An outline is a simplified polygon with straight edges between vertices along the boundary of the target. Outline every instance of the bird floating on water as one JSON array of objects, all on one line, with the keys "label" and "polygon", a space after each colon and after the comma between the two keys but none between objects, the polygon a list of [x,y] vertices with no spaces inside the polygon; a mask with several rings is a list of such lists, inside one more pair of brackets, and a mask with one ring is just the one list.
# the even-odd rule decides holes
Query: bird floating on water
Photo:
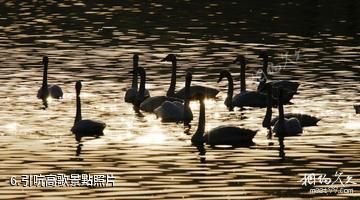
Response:
[{"label": "bird floating on water", "polygon": [[[134,54],[133,57],[133,73],[134,71],[132,78],[132,83],[131,88],[128,89],[125,94],[124,101],[128,103],[133,103],[134,100],[135,102],[136,95],[137,97],[138,83],[138,77],[137,70],[136,70],[139,66],[138,61],[139,63],[139,56],[136,54]],[[145,90],[144,97],[145,99],[151,96],[148,90],[146,88]]]},{"label": "bird floating on water", "polygon": [[52,85],[48,84],[48,66],[49,60],[47,56],[44,56],[43,59],[43,66],[44,64],[43,73],[43,78],[42,85],[38,91],[37,94],[37,98],[42,99],[47,99],[50,95],[52,98],[59,99],[63,97],[63,92],[60,86],[56,85]]},{"label": "bird floating on water", "polygon": [[199,100],[200,104],[200,111],[199,118],[198,127],[195,133],[192,137],[191,140],[194,145],[201,145],[205,143],[211,145],[211,146],[220,145],[244,146],[249,146],[254,144],[252,140],[257,132],[252,130],[229,125],[225,125],[217,127],[205,133],[205,104],[204,100],[205,98],[204,94],[198,93],[200,94],[194,94],[194,98]]},{"label": "bird floating on water", "polygon": [[82,137],[92,136],[97,137],[102,136],[104,135],[103,131],[107,125],[103,122],[94,120],[85,119],[84,121],[82,118],[81,108],[80,93],[82,86],[81,81],[77,81],[75,85],[76,93],[76,114],[74,122],[74,125],[71,130],[75,135],[75,139],[79,142],[80,142]]}]

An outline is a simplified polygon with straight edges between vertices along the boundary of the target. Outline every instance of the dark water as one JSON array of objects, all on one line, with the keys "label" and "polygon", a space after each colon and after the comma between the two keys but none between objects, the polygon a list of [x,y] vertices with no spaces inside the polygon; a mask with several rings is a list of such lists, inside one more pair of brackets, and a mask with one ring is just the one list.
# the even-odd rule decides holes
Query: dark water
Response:
[{"label": "dark water", "polygon": [[[29,2],[1,1],[0,6],[0,155],[0,199],[96,198],[111,199],[123,198],[140,199],[273,199],[285,197],[344,199],[359,197],[360,187],[360,128],[359,115],[355,115],[353,104],[360,103],[359,90],[360,70],[359,37],[360,3],[356,1],[307,1],[170,1],[121,1],[112,3],[99,1],[67,1],[62,3],[37,1]],[[178,58],[178,89],[184,85],[184,71],[189,70],[193,71],[194,82],[220,88],[221,92],[217,100],[206,100],[207,130],[220,125],[231,124],[259,131],[254,140],[256,144],[250,148],[206,149],[206,154],[200,157],[198,148],[191,146],[190,135],[183,134],[182,124],[163,124],[150,113],[141,118],[135,114],[131,105],[123,102],[124,92],[131,84],[129,73],[132,66],[132,56],[135,52],[140,55],[140,65],[147,69],[147,87],[153,96],[165,94],[170,78],[170,64],[159,61],[169,53],[175,53]],[[272,66],[282,70],[272,73],[272,79],[292,79],[301,83],[298,95],[291,101],[295,104],[284,107],[286,112],[302,112],[323,118],[317,127],[305,128],[302,136],[285,139],[286,160],[281,161],[278,157],[278,143],[276,138],[272,146],[266,138],[266,130],[260,127],[265,109],[248,109],[229,113],[223,103],[226,95],[226,83],[216,84],[220,69],[229,69],[235,78],[237,91],[239,87],[239,67],[231,63],[237,54],[245,55],[248,62],[247,86],[251,91],[257,87],[256,72],[262,64],[257,55],[261,50],[268,50],[271,55]],[[62,174],[114,174],[116,187],[89,188],[85,187],[23,187],[10,185],[10,177],[31,174]],[[74,84],[78,79],[83,81],[82,100],[83,118],[102,119],[106,123],[105,136],[97,139],[85,139],[80,148],[70,131],[75,114],[75,95]],[[353,193],[324,194],[310,194],[310,187],[304,187],[300,180],[308,173],[334,175],[337,171],[351,177],[356,184],[348,184],[346,188],[353,189]],[[62,100],[49,100],[49,109],[41,110],[42,104],[36,97],[36,93],[41,84],[42,68],[41,60],[43,55],[49,56],[49,83],[58,84],[63,88],[65,94]],[[195,116],[192,131],[197,127],[198,102],[191,102]]]}]

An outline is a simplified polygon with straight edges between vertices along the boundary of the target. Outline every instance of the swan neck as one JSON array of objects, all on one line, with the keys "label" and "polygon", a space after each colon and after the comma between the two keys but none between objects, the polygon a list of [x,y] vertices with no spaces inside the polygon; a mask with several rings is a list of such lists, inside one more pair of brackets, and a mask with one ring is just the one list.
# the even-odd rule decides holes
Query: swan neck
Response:
[{"label": "swan neck", "polygon": [[241,62],[240,65],[241,70],[240,77],[240,92],[242,92],[246,91],[246,85],[245,70],[245,62]]},{"label": "swan neck", "polygon": [[272,114],[272,92],[271,90],[273,89],[269,89],[267,93],[267,105],[266,112],[265,116],[263,120],[263,127],[269,128],[270,126]]},{"label": "swan neck", "polygon": [[232,100],[234,93],[234,81],[230,73],[228,73],[227,72],[226,77],[228,81],[228,87],[227,96],[226,98],[229,105],[225,105],[231,108],[229,109],[233,109],[232,106]]},{"label": "swan neck", "polygon": [[48,67],[48,65],[46,64],[44,64],[43,76],[43,80],[42,85],[44,88],[47,88],[47,84],[48,86],[47,81]]},{"label": "swan neck", "polygon": [[176,60],[173,60],[172,63],[172,71],[171,80],[169,88],[167,92],[167,96],[173,97],[175,95],[176,79],[176,73],[177,67]]},{"label": "swan neck", "polygon": [[199,118],[198,127],[194,136],[196,135],[197,136],[202,136],[204,134],[205,130],[205,104],[203,99],[201,100],[200,101],[200,109]]},{"label": "swan neck", "polygon": [[184,113],[183,111],[184,115],[183,117],[184,119],[184,125],[187,125],[188,124],[190,119],[187,119],[187,117],[191,114],[189,113],[190,109],[190,105],[189,107],[190,100],[191,96],[190,98],[190,94],[191,78],[189,77],[186,78],[185,87],[185,91],[184,108]]},{"label": "swan neck", "polygon": [[139,76],[140,74],[140,85],[138,94],[141,101],[142,103],[143,98],[144,100],[145,92],[146,76],[144,71],[140,71]]},{"label": "swan neck", "polygon": [[268,57],[264,57],[263,60],[263,73],[265,77],[265,79],[268,78]]},{"label": "swan neck", "polygon": [[80,93],[77,93],[76,98],[76,114],[74,124],[74,126],[80,121],[82,120],[81,107]]},{"label": "swan neck", "polygon": [[138,74],[137,71],[138,65],[138,61],[135,59],[134,58],[133,65],[133,69],[132,84],[132,88],[133,88],[137,89],[138,87],[138,76],[137,78]]},{"label": "swan neck", "polygon": [[279,120],[282,120],[283,121],[285,117],[284,116],[284,110],[282,100],[282,91],[279,92],[278,101],[279,116]]}]

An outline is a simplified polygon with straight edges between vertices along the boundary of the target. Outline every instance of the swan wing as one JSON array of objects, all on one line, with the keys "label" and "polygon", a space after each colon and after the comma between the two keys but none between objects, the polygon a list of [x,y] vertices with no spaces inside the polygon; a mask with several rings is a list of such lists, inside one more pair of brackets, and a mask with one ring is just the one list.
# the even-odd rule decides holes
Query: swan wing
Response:
[{"label": "swan wing", "polygon": [[[296,118],[291,118],[289,119],[284,119],[284,137],[295,136],[296,136],[300,135],[303,131],[300,121]],[[277,133],[275,134],[276,138],[281,131],[281,129],[279,121],[276,121],[275,126],[274,124],[273,132]]]}]

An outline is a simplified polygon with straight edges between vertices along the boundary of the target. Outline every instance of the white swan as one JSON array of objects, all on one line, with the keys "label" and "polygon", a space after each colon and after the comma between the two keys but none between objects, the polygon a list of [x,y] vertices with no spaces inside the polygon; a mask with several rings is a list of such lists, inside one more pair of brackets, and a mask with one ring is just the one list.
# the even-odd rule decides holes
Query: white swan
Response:
[{"label": "white swan", "polygon": [[[176,97],[182,99],[186,98],[185,97],[185,87],[181,89],[177,92],[175,94],[176,83],[176,79],[177,61],[176,56],[173,54],[168,54],[163,60],[162,58],[162,62],[169,61],[167,62],[172,62],[172,70],[171,85],[171,89],[169,88],[167,95],[167,96]],[[220,91],[216,89],[211,87],[201,86],[195,85],[190,87],[190,94],[191,98],[195,93],[200,93],[204,94],[206,98],[215,98],[216,96],[219,92]]]},{"label": "white swan", "polygon": [[192,74],[188,71],[186,74],[186,81],[185,92],[186,96],[184,104],[180,103],[182,102],[174,101],[175,102],[167,101],[163,102],[159,107],[154,110],[154,114],[155,113],[157,117],[162,119],[162,122],[177,122],[184,121],[184,123],[188,123],[193,119],[193,115],[191,110],[189,106],[190,96],[190,87],[192,78]]},{"label": "white swan", "polygon": [[81,88],[82,86],[81,81],[77,81],[75,85],[76,93],[76,114],[75,118],[74,125],[71,130],[75,136],[76,139],[79,143],[82,137],[90,136],[93,136],[98,137],[104,135],[103,131],[106,126],[104,122],[92,120],[88,120],[88,119],[84,120],[82,119],[81,108],[80,94]]},{"label": "white swan", "polygon": [[[128,89],[125,94],[124,101],[128,103],[132,103],[135,99],[137,95],[138,85],[138,80],[137,73],[133,73],[132,79],[132,83],[131,88]],[[133,57],[133,72],[135,72],[138,67],[139,57],[137,54],[134,54]],[[144,97],[146,98],[150,97],[150,94],[148,90],[146,89],[145,88],[145,93]]]},{"label": "white swan", "polygon": [[191,140],[194,145],[200,145],[204,143],[208,144],[212,146],[219,145],[245,146],[248,146],[253,144],[252,138],[256,135],[257,131],[241,128],[234,126],[220,126],[215,128],[204,134],[205,130],[205,105],[204,101],[205,97],[203,94],[195,94],[194,97],[195,99],[199,99],[200,103],[200,113],[198,127],[195,133],[192,137]]},{"label": "white swan", "polygon": [[285,118],[284,114],[283,103],[282,104],[283,89],[281,88],[279,88],[279,95],[278,93],[279,101],[278,107],[279,113],[279,119],[274,125],[273,132],[277,133],[276,134],[275,136],[279,136],[280,135],[282,137],[295,136],[300,135],[303,131],[300,121],[296,118]]},{"label": "white swan", "polygon": [[[274,89],[280,87],[284,89],[283,99],[283,103],[285,104],[289,103],[292,98],[293,98],[294,94],[297,94],[298,87],[301,85],[297,82],[285,80],[278,80],[269,82],[267,82],[271,84]],[[260,81],[257,90],[260,91],[262,87],[266,84],[268,79],[269,79],[268,70],[268,54],[265,52],[261,52],[259,56],[259,58],[262,58],[263,60],[263,66]]]},{"label": "white swan", "polygon": [[37,98],[42,99],[46,99],[50,95],[52,98],[59,99],[63,97],[63,92],[60,86],[56,85],[48,85],[47,80],[48,62],[48,58],[49,57],[45,56],[43,58],[43,64],[44,66],[42,86],[38,91],[37,94]]},{"label": "white swan", "polygon": [[251,107],[266,107],[267,105],[267,99],[266,94],[261,93],[256,91],[246,91],[246,83],[245,72],[246,66],[245,61],[245,57],[241,55],[238,55],[234,62],[235,63],[240,63],[241,71],[240,84],[242,85],[240,86],[241,90],[240,93],[234,96],[232,100],[232,105],[238,107],[242,107],[246,106]]}]

